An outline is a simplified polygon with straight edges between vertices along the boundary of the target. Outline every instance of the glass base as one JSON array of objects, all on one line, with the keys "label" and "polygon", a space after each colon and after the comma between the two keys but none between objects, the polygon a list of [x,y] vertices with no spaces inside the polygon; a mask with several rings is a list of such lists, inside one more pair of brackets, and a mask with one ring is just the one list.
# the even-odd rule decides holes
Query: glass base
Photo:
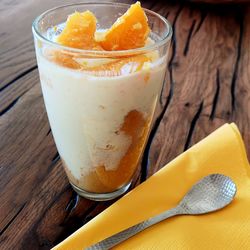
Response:
[{"label": "glass base", "polygon": [[129,188],[131,184],[131,183],[132,182],[128,183],[128,184],[113,192],[107,193],[94,193],[86,191],[78,187],[71,183],[70,183],[75,191],[81,196],[90,200],[99,201],[105,201],[114,199],[120,196],[126,192]]}]

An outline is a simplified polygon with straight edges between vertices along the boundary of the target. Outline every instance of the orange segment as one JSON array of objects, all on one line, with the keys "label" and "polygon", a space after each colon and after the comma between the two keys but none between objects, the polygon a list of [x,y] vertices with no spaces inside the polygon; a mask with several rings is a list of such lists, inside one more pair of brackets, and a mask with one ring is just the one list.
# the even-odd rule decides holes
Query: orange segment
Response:
[{"label": "orange segment", "polygon": [[106,50],[125,50],[142,47],[144,46],[148,35],[150,30],[147,22],[147,18],[142,8],[141,7],[140,2],[136,2],[136,3],[132,5],[124,15],[119,18],[113,25],[104,35],[100,43],[102,47]]},{"label": "orange segment", "polygon": [[45,56],[48,60],[53,62],[57,64],[58,65],[68,68],[78,70],[82,69],[81,68],[81,66],[73,59],[72,55],[71,55],[59,50],[51,50],[46,52]]},{"label": "orange segment", "polygon": [[102,48],[96,43],[94,39],[94,35],[96,30],[96,19],[93,13],[89,11],[86,11],[82,13],[76,12],[68,17],[65,27],[61,33],[57,38],[57,42],[62,45],[70,47],[82,49],[101,50]]},{"label": "orange segment", "polygon": [[127,115],[124,120],[124,122],[120,130],[122,132],[131,137],[132,141],[130,146],[124,157],[121,160],[117,169],[113,171],[107,171],[104,166],[97,167],[96,172],[100,179],[100,180],[104,185],[112,190],[117,189],[122,186],[129,182],[131,178],[135,172],[145,143],[149,129],[149,121],[145,120],[142,114],[136,110],[131,110]]},{"label": "orange segment", "polygon": [[[151,58],[144,55],[140,55],[116,60],[108,61],[108,59],[106,64],[103,60],[103,64],[95,66],[89,66],[89,60],[96,60],[92,58],[74,58],[74,56],[63,51],[57,50],[51,50],[46,52],[46,58],[51,61],[61,66],[72,69],[79,70],[91,75],[96,76],[111,76],[109,77],[115,76],[126,75],[134,73],[143,69],[144,63],[151,61]],[[98,58],[97,61],[98,64]]]},{"label": "orange segment", "polygon": [[141,70],[145,62],[149,62],[151,59],[148,57],[144,55],[139,55],[137,56],[120,59],[113,62],[108,63],[94,67],[83,67],[82,70],[87,73],[90,73],[91,75],[100,76],[116,76],[132,74]]}]

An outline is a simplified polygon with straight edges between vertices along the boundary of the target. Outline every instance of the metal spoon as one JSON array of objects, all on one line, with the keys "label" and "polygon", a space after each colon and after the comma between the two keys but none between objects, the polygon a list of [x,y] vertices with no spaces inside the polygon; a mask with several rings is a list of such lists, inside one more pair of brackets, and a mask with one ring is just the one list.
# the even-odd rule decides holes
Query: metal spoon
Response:
[{"label": "metal spoon", "polygon": [[188,193],[187,193],[176,207],[162,213],[145,221],[135,225],[114,235],[103,240],[98,243],[86,248],[86,250],[98,250],[100,249],[105,250],[115,246],[116,245],[155,224],[170,217],[178,215],[196,215],[203,214],[215,211],[220,209],[224,207],[230,203],[233,199],[236,193],[236,186],[234,182],[228,177],[220,174],[212,174],[202,179],[194,185]]}]

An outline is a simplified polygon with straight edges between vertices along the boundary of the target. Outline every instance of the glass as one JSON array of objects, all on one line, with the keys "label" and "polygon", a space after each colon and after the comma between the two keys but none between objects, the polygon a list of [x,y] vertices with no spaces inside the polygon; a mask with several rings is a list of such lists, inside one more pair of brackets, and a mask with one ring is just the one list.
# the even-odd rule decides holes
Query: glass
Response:
[{"label": "glass", "polygon": [[[151,31],[149,41],[145,47],[141,48],[119,51],[96,51],[71,48],[60,45],[53,41],[53,37],[61,31],[67,16],[77,11],[82,12],[88,9],[94,13],[98,21],[97,30],[108,29],[129,7],[129,5],[113,3],[82,3],[58,7],[50,10],[37,17],[32,26],[34,38],[41,85],[45,104],[53,136],[65,170],[73,189],[81,196],[95,200],[107,200],[112,199],[126,192],[140,163],[140,159],[150,131],[165,79],[167,56],[172,30],[166,19],[151,11],[145,9]],[[90,64],[90,70],[83,69],[82,65]]]}]

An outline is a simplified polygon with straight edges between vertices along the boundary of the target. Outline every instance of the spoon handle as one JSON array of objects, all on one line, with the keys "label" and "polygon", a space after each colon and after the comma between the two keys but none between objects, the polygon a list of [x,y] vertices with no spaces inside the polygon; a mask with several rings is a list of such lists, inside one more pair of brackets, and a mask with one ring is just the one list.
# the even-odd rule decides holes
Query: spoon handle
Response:
[{"label": "spoon handle", "polygon": [[110,249],[110,248],[115,246],[131,237],[140,232],[151,226],[160,222],[161,221],[173,216],[180,214],[178,207],[171,209],[160,214],[156,216],[137,224],[111,236],[85,249],[86,250],[105,250]]}]

